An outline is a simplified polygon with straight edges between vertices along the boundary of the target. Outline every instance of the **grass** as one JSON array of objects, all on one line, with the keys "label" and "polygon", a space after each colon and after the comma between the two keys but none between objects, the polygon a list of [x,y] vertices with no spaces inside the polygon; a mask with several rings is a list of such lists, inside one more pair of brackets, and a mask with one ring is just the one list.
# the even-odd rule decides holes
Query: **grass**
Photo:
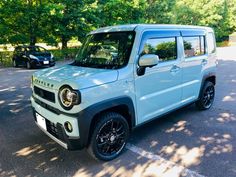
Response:
[{"label": "grass", "polygon": [[[53,54],[56,61],[65,60],[74,59],[76,55],[78,52],[79,48],[66,48],[68,49],[58,50],[60,49],[56,50],[51,50],[49,51]],[[13,51],[0,51],[0,66],[7,67],[13,66],[12,65],[12,63]]]},{"label": "grass", "polygon": [[0,66],[8,67],[12,65],[12,60],[13,52],[11,51],[1,51],[0,54]]},{"label": "grass", "polygon": [[221,41],[223,42],[218,42],[216,43],[217,47],[225,47],[230,46],[229,41]]}]

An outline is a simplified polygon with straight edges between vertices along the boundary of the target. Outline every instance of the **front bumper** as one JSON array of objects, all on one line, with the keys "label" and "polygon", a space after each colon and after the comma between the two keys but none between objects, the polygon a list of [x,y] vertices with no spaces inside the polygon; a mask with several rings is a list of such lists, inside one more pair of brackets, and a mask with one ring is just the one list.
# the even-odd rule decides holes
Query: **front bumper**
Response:
[{"label": "front bumper", "polygon": [[[79,126],[77,118],[68,116],[62,114],[58,115],[48,110],[42,106],[36,103],[35,100],[37,98],[31,97],[31,101],[33,110],[33,114],[35,119],[35,122],[42,131],[51,138],[63,147],[69,150],[79,150],[84,148],[84,146],[82,142],[81,144],[81,139],[79,135]],[[46,119],[46,130],[45,130],[37,123],[36,114],[37,113]],[[65,121],[69,121],[73,126],[73,132],[70,133],[65,130],[64,125],[63,127]]]},{"label": "front bumper", "polygon": [[48,66],[54,66],[55,65],[55,61],[52,61],[50,59],[48,64],[44,64],[44,61],[42,60],[43,61],[39,60],[31,60],[31,64],[37,67]]}]

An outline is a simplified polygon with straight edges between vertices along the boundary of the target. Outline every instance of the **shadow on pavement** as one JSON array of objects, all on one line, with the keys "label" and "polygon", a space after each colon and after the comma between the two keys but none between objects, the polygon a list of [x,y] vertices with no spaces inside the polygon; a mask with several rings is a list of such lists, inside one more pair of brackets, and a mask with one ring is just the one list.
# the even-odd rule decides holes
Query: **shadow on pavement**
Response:
[{"label": "shadow on pavement", "polygon": [[[26,72],[20,72],[21,70],[7,72],[7,77],[3,77],[0,70],[0,77],[4,83],[0,85],[0,155],[0,176],[106,176],[173,176],[172,169],[160,169],[160,164],[154,161],[141,156],[127,150],[118,158],[110,162],[96,162],[88,156],[85,150],[81,151],[69,151],[65,150],[51,140],[38,129],[34,124],[30,106],[29,97],[31,93],[30,88],[30,74]],[[191,169],[207,176],[236,176],[236,158],[235,154],[236,136],[235,130],[236,124],[236,110],[235,106],[236,100],[236,60],[219,60],[215,102],[211,110],[199,112],[192,104],[180,110],[174,112],[160,119],[151,122],[139,128],[132,133],[129,142],[150,152],[156,154],[177,164]],[[176,176],[185,176],[180,171]],[[18,75],[19,79],[14,75]]]}]

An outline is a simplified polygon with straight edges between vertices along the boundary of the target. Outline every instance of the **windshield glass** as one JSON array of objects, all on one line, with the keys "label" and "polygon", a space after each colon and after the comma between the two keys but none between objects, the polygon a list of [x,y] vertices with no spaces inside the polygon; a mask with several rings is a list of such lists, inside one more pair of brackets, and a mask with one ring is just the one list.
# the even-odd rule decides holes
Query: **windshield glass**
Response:
[{"label": "windshield glass", "polygon": [[46,52],[46,49],[42,48],[44,47],[34,46],[29,46],[31,47],[28,47],[27,46],[26,51],[35,52]]},{"label": "windshield glass", "polygon": [[74,63],[74,65],[86,67],[100,68],[109,69],[117,69],[122,67],[126,65],[128,62],[132,48],[135,34],[134,30],[129,32],[118,32],[104,33],[100,33],[89,35],[88,35],[86,40],[84,44],[82,46],[78,54]]}]

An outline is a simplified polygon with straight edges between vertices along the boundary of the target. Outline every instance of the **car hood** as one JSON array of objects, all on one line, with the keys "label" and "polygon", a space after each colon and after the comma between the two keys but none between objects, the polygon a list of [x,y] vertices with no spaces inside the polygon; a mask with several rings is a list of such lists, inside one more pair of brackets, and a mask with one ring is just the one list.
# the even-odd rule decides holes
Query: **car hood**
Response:
[{"label": "car hood", "polygon": [[37,57],[41,57],[39,56],[46,57],[50,57],[51,55],[51,53],[47,52],[28,52],[28,55],[33,55]]},{"label": "car hood", "polygon": [[107,83],[116,81],[118,77],[118,71],[116,70],[92,68],[75,66],[68,64],[70,65],[66,65],[59,67],[55,67],[46,69],[39,71],[34,74],[34,81],[36,78],[37,82],[36,85],[38,84],[44,86],[48,86],[52,88],[57,90],[63,85],[69,85],[74,89],[82,89],[90,87],[98,86]]}]

